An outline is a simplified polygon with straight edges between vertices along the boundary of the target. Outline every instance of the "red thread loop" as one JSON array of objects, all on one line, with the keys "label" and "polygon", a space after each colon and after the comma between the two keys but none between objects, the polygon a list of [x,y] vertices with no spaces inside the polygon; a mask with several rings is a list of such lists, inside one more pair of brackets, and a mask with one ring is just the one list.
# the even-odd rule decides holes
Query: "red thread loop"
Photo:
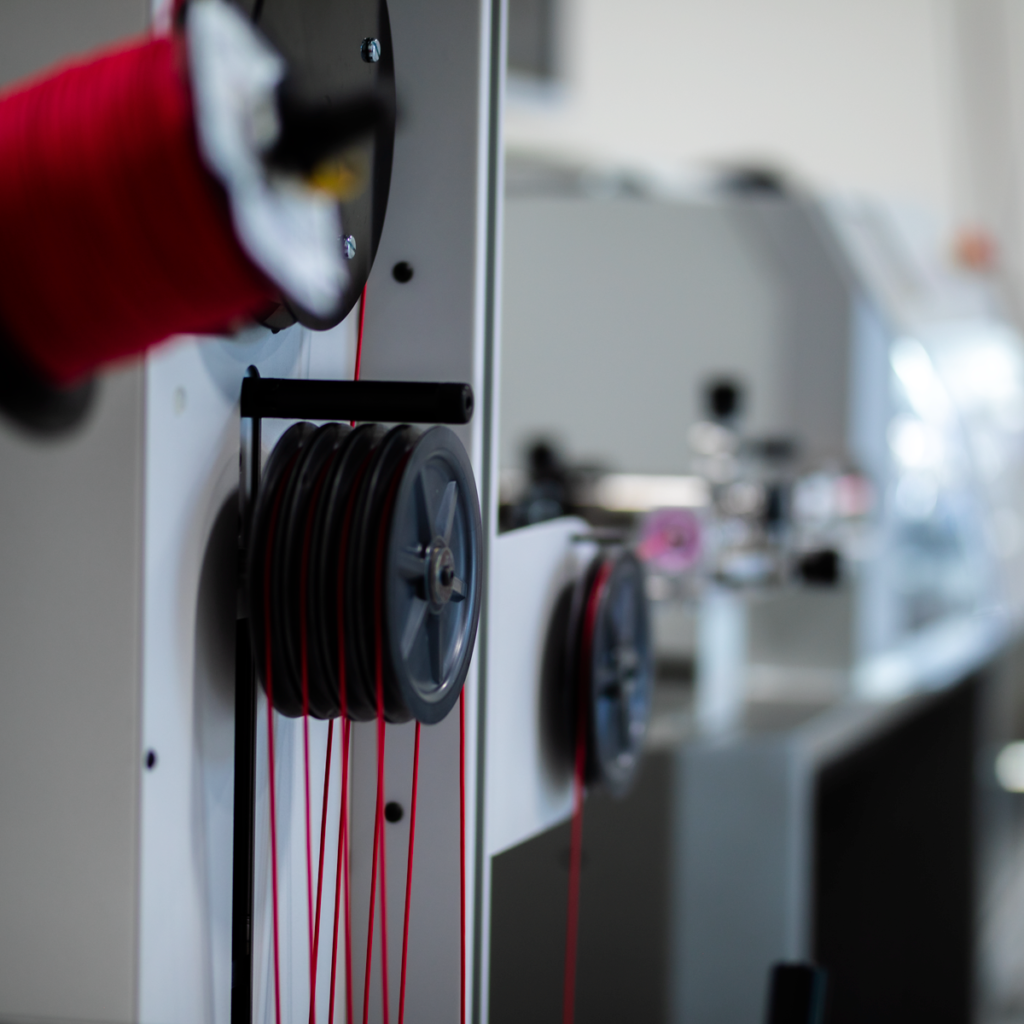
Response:
[{"label": "red thread loop", "polygon": [[266,676],[265,683],[267,706],[268,752],[268,780],[271,844],[272,913],[275,1018],[276,1024],[281,1024],[279,947],[279,912],[278,889],[276,810],[276,778],[274,732],[273,686],[273,666],[271,634],[271,556],[282,492],[278,492],[272,512],[268,533],[264,563],[264,599]]},{"label": "red thread loop", "polygon": [[[348,718],[344,609],[344,569],[351,518],[352,505],[351,498],[347,506],[340,547],[337,590],[338,628],[339,700],[342,725],[342,745],[341,800],[332,949],[331,977],[328,1024],[333,1024],[335,1000],[340,904],[342,889],[344,893],[345,986],[346,1024],[353,1024],[351,936],[351,899],[348,821],[348,777],[351,724]],[[363,286],[360,303],[360,312],[353,378],[358,381],[360,377],[367,286]]]}]

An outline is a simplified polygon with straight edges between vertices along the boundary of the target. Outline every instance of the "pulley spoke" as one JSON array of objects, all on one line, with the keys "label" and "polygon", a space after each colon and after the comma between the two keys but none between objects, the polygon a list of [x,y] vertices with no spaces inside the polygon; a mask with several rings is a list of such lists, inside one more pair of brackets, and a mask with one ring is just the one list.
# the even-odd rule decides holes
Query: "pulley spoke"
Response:
[{"label": "pulley spoke", "polygon": [[431,615],[427,627],[431,676],[438,685],[443,684],[443,659],[441,621],[441,615]]},{"label": "pulley spoke", "polygon": [[614,632],[620,646],[629,647],[634,646],[635,628],[635,619],[632,606],[629,600],[629,594],[625,591],[616,603],[615,613],[612,617]]},{"label": "pulley spoke", "polygon": [[416,478],[415,489],[417,516],[417,521],[419,528],[419,540],[426,547],[433,539],[433,528],[434,516],[424,477],[421,472]]},{"label": "pulley spoke", "polygon": [[450,544],[450,540],[457,506],[458,494],[458,487],[456,481],[452,480],[447,485],[443,494],[435,526],[437,534],[442,537],[446,545]]},{"label": "pulley spoke", "polygon": [[408,659],[426,615],[428,607],[427,601],[414,596],[403,630],[400,645],[403,658]]},{"label": "pulley spoke", "polygon": [[397,568],[402,577],[409,580],[422,580],[426,573],[426,559],[420,550],[403,549],[399,551],[396,560]]}]

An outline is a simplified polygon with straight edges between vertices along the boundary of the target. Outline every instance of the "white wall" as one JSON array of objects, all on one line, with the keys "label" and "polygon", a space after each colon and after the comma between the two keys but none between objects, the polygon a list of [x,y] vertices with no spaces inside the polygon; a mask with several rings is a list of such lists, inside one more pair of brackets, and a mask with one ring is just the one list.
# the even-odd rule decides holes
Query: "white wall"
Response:
[{"label": "white wall", "polygon": [[945,215],[959,208],[950,6],[955,0],[630,0],[566,0],[563,37],[565,85],[561,98],[550,102],[512,100],[508,110],[507,137],[511,146],[662,165],[741,157],[774,160],[819,183],[919,200]]}]

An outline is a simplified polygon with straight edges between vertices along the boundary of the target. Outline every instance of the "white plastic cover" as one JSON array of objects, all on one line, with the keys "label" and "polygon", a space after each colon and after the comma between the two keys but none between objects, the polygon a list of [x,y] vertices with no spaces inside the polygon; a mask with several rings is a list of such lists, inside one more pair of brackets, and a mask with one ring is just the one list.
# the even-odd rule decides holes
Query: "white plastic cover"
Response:
[{"label": "white plastic cover", "polygon": [[227,189],[235,232],[246,253],[290,298],[315,315],[328,317],[337,306],[348,275],[338,246],[342,231],[338,207],[332,198],[307,186],[300,177],[268,171],[260,155],[275,143],[279,132],[275,92],[287,69],[283,58],[262,38],[238,8],[222,0],[195,0],[188,8],[186,31],[195,118],[200,152],[207,166]]}]

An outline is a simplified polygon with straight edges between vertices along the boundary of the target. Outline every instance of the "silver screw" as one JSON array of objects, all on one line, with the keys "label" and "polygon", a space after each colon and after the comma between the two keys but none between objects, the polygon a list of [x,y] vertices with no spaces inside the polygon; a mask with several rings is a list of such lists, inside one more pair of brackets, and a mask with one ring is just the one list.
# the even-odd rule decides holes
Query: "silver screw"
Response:
[{"label": "silver screw", "polygon": [[367,63],[375,63],[380,60],[381,52],[381,46],[379,40],[371,37],[367,37],[362,41],[360,49],[362,60]]},{"label": "silver screw", "polygon": [[342,240],[343,251],[345,258],[350,260],[353,259],[356,253],[356,241],[353,235],[347,235]]}]

